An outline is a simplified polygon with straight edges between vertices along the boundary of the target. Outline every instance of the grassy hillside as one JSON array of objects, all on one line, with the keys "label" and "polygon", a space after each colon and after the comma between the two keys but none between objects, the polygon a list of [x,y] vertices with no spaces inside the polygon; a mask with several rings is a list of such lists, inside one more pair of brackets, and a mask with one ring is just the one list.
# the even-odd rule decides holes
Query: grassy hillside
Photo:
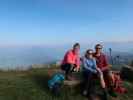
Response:
[{"label": "grassy hillside", "polygon": [[[22,71],[16,71],[0,72],[0,100],[86,100],[86,98],[82,97],[79,92],[77,88],[76,89],[64,88],[63,87],[62,94],[60,97],[56,97],[51,94],[47,87],[48,71],[48,69],[41,68],[39,69],[33,69],[29,71],[25,71],[21,72]],[[120,95],[118,99],[116,100],[133,100],[133,94],[132,96],[133,90],[133,84],[128,82],[125,82],[125,85],[128,89],[129,93],[124,95]]]}]

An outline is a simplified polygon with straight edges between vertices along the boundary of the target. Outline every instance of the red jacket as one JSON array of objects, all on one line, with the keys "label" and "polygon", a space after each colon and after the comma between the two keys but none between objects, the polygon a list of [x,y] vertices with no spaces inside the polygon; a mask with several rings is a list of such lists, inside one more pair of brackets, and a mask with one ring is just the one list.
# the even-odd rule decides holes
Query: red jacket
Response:
[{"label": "red jacket", "polygon": [[101,70],[108,67],[108,64],[106,56],[102,53],[101,52],[100,56],[96,56],[96,52],[94,55],[94,56],[96,59],[97,67],[101,69]]},{"label": "red jacket", "polygon": [[69,50],[65,55],[63,61],[62,60],[62,65],[65,64],[69,64],[67,63],[71,64],[75,64],[77,67],[78,69],[80,66],[80,60],[79,55],[74,53],[73,50]]}]

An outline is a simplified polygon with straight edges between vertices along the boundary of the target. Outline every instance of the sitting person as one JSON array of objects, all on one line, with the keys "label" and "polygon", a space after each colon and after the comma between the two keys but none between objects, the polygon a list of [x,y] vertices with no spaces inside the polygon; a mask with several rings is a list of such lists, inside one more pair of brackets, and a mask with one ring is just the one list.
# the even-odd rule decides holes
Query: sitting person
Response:
[{"label": "sitting person", "polygon": [[110,68],[109,68],[106,56],[103,52],[102,54],[102,50],[103,46],[101,44],[97,44],[95,47],[96,52],[94,54],[95,60],[96,58],[97,67],[100,68],[101,72],[102,70],[103,75],[106,85],[106,86],[109,90],[109,94],[114,97],[116,97],[117,96],[113,90],[113,86],[112,85],[113,79],[111,74],[110,73]]},{"label": "sitting person", "polygon": [[79,71],[80,67],[80,62],[79,53],[80,47],[79,43],[75,43],[77,44],[74,44],[73,49],[68,51],[65,55],[63,61],[61,65],[61,69],[65,71],[65,73],[66,79],[71,80],[72,78],[71,73],[74,71]]},{"label": "sitting person", "polygon": [[48,82],[48,86],[50,90],[51,90],[53,94],[58,95],[60,94],[60,91],[62,84],[63,83],[65,78],[64,79],[64,74],[62,73],[55,73]]},{"label": "sitting person", "polygon": [[84,85],[83,95],[87,95],[91,93],[93,90],[93,86],[94,86],[93,82],[93,78],[96,76],[97,77],[98,76],[100,80],[101,86],[104,91],[104,98],[105,96],[104,100],[107,100],[107,95],[105,87],[105,85],[103,77],[101,70],[97,67],[95,58],[93,56],[93,52],[90,48],[89,50],[87,50],[84,58],[83,59],[83,71]]}]

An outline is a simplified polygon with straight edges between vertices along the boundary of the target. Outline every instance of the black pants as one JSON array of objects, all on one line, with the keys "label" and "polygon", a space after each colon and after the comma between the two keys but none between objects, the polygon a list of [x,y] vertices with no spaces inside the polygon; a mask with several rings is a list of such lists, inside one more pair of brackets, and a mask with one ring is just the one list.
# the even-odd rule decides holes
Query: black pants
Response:
[{"label": "black pants", "polygon": [[[97,78],[98,77],[97,74],[92,73],[87,71],[83,71],[83,91],[86,90],[87,90],[88,94],[88,96],[91,94],[95,93],[96,91],[95,92],[96,86],[95,88],[96,84],[94,78]],[[108,100],[107,94],[107,90],[103,88],[102,87],[103,97],[102,95],[102,100]],[[100,81],[100,80],[99,79],[99,81]]]},{"label": "black pants", "polygon": [[88,94],[92,92],[93,92],[93,91],[95,87],[95,83],[93,78],[97,76],[97,75],[87,71],[83,71],[83,90],[87,90],[88,92]]},{"label": "black pants", "polygon": [[74,70],[74,68],[77,66],[74,64],[68,64],[70,63],[62,65],[61,64],[61,69],[65,71],[65,74],[66,76],[71,75]]}]

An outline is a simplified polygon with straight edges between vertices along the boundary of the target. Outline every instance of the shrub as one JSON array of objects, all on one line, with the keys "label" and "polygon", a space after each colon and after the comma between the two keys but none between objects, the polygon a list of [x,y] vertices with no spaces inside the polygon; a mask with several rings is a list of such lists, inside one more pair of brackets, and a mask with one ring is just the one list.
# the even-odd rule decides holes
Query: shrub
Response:
[{"label": "shrub", "polygon": [[130,64],[131,67],[133,67],[133,59]]}]

